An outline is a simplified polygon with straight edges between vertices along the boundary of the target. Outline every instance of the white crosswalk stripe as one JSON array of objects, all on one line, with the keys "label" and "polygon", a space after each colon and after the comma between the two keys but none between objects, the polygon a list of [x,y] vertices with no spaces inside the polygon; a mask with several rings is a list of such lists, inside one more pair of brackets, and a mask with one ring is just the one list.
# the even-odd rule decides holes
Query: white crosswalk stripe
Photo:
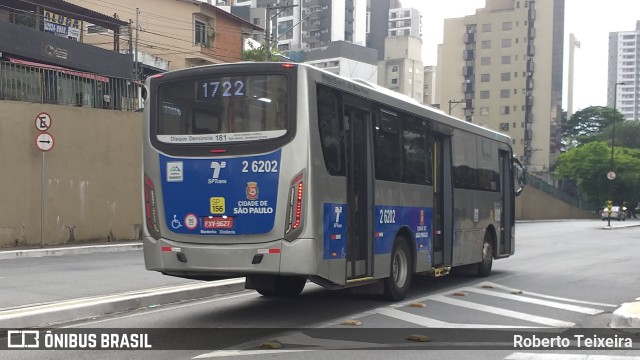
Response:
[{"label": "white crosswalk stripe", "polygon": [[528,297],[521,295],[508,294],[476,288],[468,287],[462,289],[462,291],[474,292],[479,294],[497,297],[505,299],[534,304],[576,312],[585,314],[594,315],[604,312],[603,310],[585,307],[562,303]]},{"label": "white crosswalk stripe", "polygon": [[505,316],[545,325],[557,327],[571,327],[575,325],[574,323],[540,316],[533,315],[521,312],[514,311],[496,307],[450,298],[442,295],[438,295],[430,298],[431,300],[469,309]]},{"label": "white crosswalk stripe", "polygon": [[567,298],[547,295],[528,291],[524,291],[517,289],[501,285],[490,282],[485,282],[481,284],[480,283],[480,287],[489,286],[498,289],[500,289],[512,292],[517,291],[522,291],[526,295],[534,296],[547,299],[554,300],[570,302],[581,304],[597,306],[610,307],[615,308],[620,305],[587,301]]}]

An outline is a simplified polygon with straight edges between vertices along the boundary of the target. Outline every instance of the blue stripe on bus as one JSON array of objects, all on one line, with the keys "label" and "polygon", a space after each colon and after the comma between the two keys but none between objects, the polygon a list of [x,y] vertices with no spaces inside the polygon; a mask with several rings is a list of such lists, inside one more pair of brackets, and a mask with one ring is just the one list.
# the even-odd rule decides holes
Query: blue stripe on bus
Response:
[{"label": "blue stripe on bus", "polygon": [[274,225],[278,191],[281,149],[268,154],[230,158],[217,157],[208,159],[177,158],[160,155],[160,164],[166,225],[173,233],[203,235],[233,235],[260,234],[270,232]]},{"label": "blue stripe on bus", "polygon": [[[415,238],[417,252],[426,252],[430,263],[431,247],[433,230],[432,225],[432,208],[424,207],[386,206],[375,206],[374,229],[374,255],[391,253],[395,237],[402,226],[407,226]],[[347,204],[324,203],[323,210],[323,240],[324,244],[323,259],[346,259],[347,218]]]}]

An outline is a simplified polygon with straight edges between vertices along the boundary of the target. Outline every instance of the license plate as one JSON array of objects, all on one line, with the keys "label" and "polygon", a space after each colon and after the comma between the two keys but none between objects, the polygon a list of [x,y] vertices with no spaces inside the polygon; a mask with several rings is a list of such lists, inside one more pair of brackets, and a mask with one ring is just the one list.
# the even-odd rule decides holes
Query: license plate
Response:
[{"label": "license plate", "polygon": [[204,228],[209,229],[228,229],[233,227],[233,218],[212,217],[214,218],[205,218],[204,221]]}]

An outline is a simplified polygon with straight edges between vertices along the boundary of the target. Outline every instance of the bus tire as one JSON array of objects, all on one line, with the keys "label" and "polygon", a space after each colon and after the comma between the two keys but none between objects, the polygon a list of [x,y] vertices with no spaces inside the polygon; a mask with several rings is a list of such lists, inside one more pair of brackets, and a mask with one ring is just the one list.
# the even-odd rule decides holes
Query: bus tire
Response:
[{"label": "bus tire", "polygon": [[477,275],[480,277],[486,277],[490,275],[492,269],[493,255],[492,237],[489,232],[486,232],[484,240],[482,250],[482,260],[477,265]]},{"label": "bus tire", "polygon": [[384,295],[386,299],[393,301],[399,301],[405,298],[409,290],[412,277],[412,256],[406,241],[402,236],[398,236],[395,241],[391,255],[390,268],[390,276],[384,280]]},{"label": "bus tire", "polygon": [[289,298],[298,296],[303,290],[306,284],[306,278],[294,276],[282,276],[272,275],[268,282],[254,284],[255,286],[255,290],[264,297],[285,297]]}]

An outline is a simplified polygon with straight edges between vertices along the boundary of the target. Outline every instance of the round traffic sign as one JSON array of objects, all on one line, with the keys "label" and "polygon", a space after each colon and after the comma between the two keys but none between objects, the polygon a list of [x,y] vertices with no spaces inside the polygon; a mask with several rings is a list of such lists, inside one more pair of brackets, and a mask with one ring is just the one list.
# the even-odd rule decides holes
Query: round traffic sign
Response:
[{"label": "round traffic sign", "polygon": [[610,180],[614,180],[616,177],[616,173],[612,171],[609,171],[607,174],[607,178]]},{"label": "round traffic sign", "polygon": [[198,218],[195,214],[191,213],[190,213],[185,216],[184,220],[185,226],[188,230],[193,230],[197,228],[198,224]]},{"label": "round traffic sign", "polygon": [[36,140],[36,144],[38,148],[42,151],[48,151],[52,149],[54,145],[54,140],[52,136],[48,133],[44,132],[37,135]]},{"label": "round traffic sign", "polygon": [[52,121],[51,117],[48,113],[42,112],[36,116],[35,121],[35,125],[36,129],[43,132],[48,130],[51,126]]}]

